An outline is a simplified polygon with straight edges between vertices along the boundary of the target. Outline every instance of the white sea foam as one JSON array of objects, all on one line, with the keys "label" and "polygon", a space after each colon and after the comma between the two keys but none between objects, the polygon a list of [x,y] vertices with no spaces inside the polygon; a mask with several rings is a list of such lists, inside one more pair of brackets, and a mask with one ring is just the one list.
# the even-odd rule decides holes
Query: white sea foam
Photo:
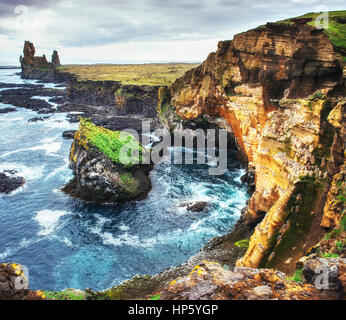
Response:
[{"label": "white sea foam", "polygon": [[5,153],[0,156],[2,158],[6,157],[12,154],[19,153],[25,151],[32,151],[43,150],[49,155],[57,156],[56,155],[56,153],[61,149],[62,143],[63,142],[51,142],[53,143],[48,143],[34,147],[26,148],[19,149]]},{"label": "white sea foam", "polygon": [[19,172],[14,176],[19,176],[23,177],[27,180],[34,180],[38,179],[42,177],[45,166],[46,165],[31,167],[29,167],[23,164],[14,162],[2,162],[4,163],[0,163],[0,172],[4,171],[5,170],[15,170]]},{"label": "white sea foam", "polygon": [[3,260],[12,253],[12,250],[8,248],[4,251],[5,252],[0,253],[0,261]]},{"label": "white sea foam", "polygon": [[129,231],[130,229],[131,228],[125,225],[120,225],[119,228],[119,230],[124,231]]},{"label": "white sea foam", "polygon": [[114,238],[112,234],[108,232],[106,232],[100,235],[103,241],[103,244],[107,245],[120,246],[125,245],[137,247],[144,247],[144,248],[153,246],[153,245],[158,242],[156,238],[141,239],[136,235],[131,235],[126,232],[124,234],[120,235],[116,238]]},{"label": "white sea foam", "polygon": [[55,169],[46,176],[44,180],[46,181],[51,178],[58,174],[58,173],[63,172],[67,170],[68,170],[68,166],[66,165],[63,166]]},{"label": "white sea foam", "polygon": [[68,214],[70,213],[66,211],[54,210],[40,210],[42,211],[38,211],[36,216],[34,219],[38,222],[41,227],[41,229],[38,233],[38,235],[46,236],[53,232],[57,226],[59,219],[63,216]]},{"label": "white sea foam", "polygon": [[67,246],[72,247],[73,246],[72,242],[67,238],[65,236],[62,240],[62,242],[66,244]]}]

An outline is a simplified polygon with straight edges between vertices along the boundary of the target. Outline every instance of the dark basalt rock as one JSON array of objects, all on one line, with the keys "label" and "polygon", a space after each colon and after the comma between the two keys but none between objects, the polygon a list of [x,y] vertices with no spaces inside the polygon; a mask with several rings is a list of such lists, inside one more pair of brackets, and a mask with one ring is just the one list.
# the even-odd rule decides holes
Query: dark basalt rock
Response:
[{"label": "dark basalt rock", "polygon": [[55,76],[55,68],[59,67],[61,66],[59,56],[57,51],[54,51],[52,57],[52,62],[48,62],[48,61],[45,55],[41,56],[35,56],[36,51],[34,45],[30,41],[25,41],[23,50],[24,56],[20,56],[20,62],[22,71],[21,76],[28,79],[33,79],[54,80]]},{"label": "dark basalt rock", "polygon": [[66,139],[74,139],[74,138],[76,131],[77,130],[66,130],[68,131],[64,131],[62,134],[62,137]]},{"label": "dark basalt rock", "polygon": [[308,260],[304,264],[303,271],[303,275],[306,281],[311,284],[316,285],[323,285],[322,272],[324,272],[326,276],[324,280],[325,289],[337,291],[343,288],[343,280],[342,279],[343,275],[340,271],[340,267],[346,265],[346,259],[338,258],[325,259],[319,258],[306,259]]},{"label": "dark basalt rock", "polygon": [[155,86],[122,85],[120,82],[114,81],[70,81],[67,90],[69,99],[71,103],[76,104],[99,106],[108,106],[110,109],[113,115],[121,116],[126,115],[141,115],[148,118],[156,117],[156,108],[158,100],[158,93],[159,87]]},{"label": "dark basalt rock", "polygon": [[241,182],[247,184],[247,190],[249,194],[251,194],[255,191],[256,187],[255,178],[255,171],[250,169],[248,169],[246,173],[240,178]]},{"label": "dark basalt rock", "polygon": [[[8,194],[13,191],[24,185],[25,181],[25,179],[21,177],[10,177],[6,174],[4,173],[0,173],[0,193],[4,193]],[[6,171],[9,172],[11,171]]]},{"label": "dark basalt rock", "polygon": [[44,121],[50,119],[50,116],[45,116],[43,117],[35,117],[28,120],[29,124],[30,123],[41,121]]},{"label": "dark basalt rock", "polygon": [[127,166],[113,161],[96,147],[88,143],[86,138],[88,128],[84,126],[81,130],[82,122],[80,128],[76,135],[71,147],[70,156],[70,167],[73,171],[74,177],[71,181],[62,188],[63,191],[74,197],[93,202],[111,203],[144,199],[151,189],[151,183],[148,176],[153,167],[153,164],[135,164]]},{"label": "dark basalt rock", "polygon": [[0,97],[0,102],[5,104],[9,104],[31,110],[36,111],[41,114],[51,113],[55,113],[56,110],[53,105],[42,99],[32,98],[37,96],[48,97],[61,96],[65,94],[62,90],[57,90],[44,88],[40,85],[24,87],[17,89],[10,89],[2,91]]},{"label": "dark basalt rock", "polygon": [[14,108],[2,108],[4,109],[0,109],[0,114],[4,114],[18,111]]},{"label": "dark basalt rock", "polygon": [[179,205],[179,207],[185,207],[187,211],[194,212],[200,212],[204,210],[208,205],[208,202],[203,201],[200,201],[196,202],[186,202]]}]

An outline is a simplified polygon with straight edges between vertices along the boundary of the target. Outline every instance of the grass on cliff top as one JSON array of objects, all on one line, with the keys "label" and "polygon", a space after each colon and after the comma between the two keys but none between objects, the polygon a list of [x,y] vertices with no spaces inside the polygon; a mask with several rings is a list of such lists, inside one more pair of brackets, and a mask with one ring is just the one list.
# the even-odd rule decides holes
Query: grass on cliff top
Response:
[{"label": "grass on cliff top", "polygon": [[68,65],[60,67],[59,70],[77,75],[79,81],[84,81],[88,80],[97,81],[102,81],[106,80],[119,81],[123,84],[144,85],[159,86],[168,85],[175,81],[178,78],[183,76],[185,72],[199,65],[200,64],[184,63],[164,63],[160,64],[138,64],[116,65],[108,64],[86,65]]},{"label": "grass on cliff top", "polygon": [[[336,46],[346,50],[346,10],[341,11],[329,11],[328,14],[329,18],[329,22],[328,29],[324,30],[329,37],[332,43]],[[282,23],[290,23],[292,19],[307,18],[312,18],[312,21],[307,24],[314,26],[316,18],[322,13],[318,12],[313,12],[294,18],[287,19],[279,22]]]},{"label": "grass on cliff top", "polygon": [[142,160],[143,149],[140,143],[129,133],[109,130],[102,127],[95,126],[90,119],[81,118],[80,121],[79,129],[76,133],[75,138],[78,142],[80,144],[86,148],[90,145],[97,148],[101,152],[111,159],[113,163],[118,163],[129,166],[138,163]]}]

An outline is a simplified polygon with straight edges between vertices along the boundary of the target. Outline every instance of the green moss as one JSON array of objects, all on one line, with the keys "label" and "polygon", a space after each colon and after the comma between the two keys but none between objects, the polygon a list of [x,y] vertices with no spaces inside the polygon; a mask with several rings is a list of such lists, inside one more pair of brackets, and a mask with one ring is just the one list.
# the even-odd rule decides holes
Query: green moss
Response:
[{"label": "green moss", "polygon": [[83,291],[71,289],[68,289],[61,292],[51,291],[43,291],[43,293],[47,299],[52,300],[84,300],[85,298],[85,294]]},{"label": "green moss", "polygon": [[[300,254],[302,252],[305,241],[311,227],[314,215],[312,213],[315,209],[316,204],[319,198],[321,192],[320,187],[313,178],[308,177],[304,177],[296,186],[295,190],[292,194],[286,206],[285,211],[287,229],[280,235],[281,238],[279,242],[277,238],[279,234],[273,235],[271,244],[272,250],[270,251],[274,253],[273,258],[267,261],[264,261],[263,266],[277,268],[284,267],[284,262],[290,258]],[[302,197],[302,201],[297,201],[297,196],[299,193]]]},{"label": "green moss", "polygon": [[161,292],[160,294],[155,295],[149,298],[148,300],[160,300],[161,296],[162,296]]},{"label": "green moss", "polygon": [[127,99],[133,98],[134,96],[134,94],[129,92],[127,92],[122,88],[118,88],[114,93],[115,96],[119,96],[120,95]]},{"label": "green moss", "polygon": [[124,173],[120,175],[121,183],[122,186],[127,192],[132,193],[137,193],[138,183],[132,175],[131,173]]},{"label": "green moss", "polygon": [[329,157],[335,131],[334,128],[327,120],[329,114],[333,108],[332,102],[328,99],[324,98],[324,102],[323,107],[321,111],[321,128],[319,141],[322,147],[317,147],[313,152],[317,165],[321,165],[322,160],[324,157],[327,161]]},{"label": "green moss", "polygon": [[324,258],[338,258],[339,256],[338,254],[332,253],[321,253],[321,257]]},{"label": "green moss", "polygon": [[303,270],[301,267],[300,269],[296,269],[293,276],[285,278],[288,280],[286,281],[291,281],[299,283],[302,283],[304,278],[303,275]]},{"label": "green moss", "polygon": [[283,142],[284,143],[284,147],[279,149],[281,151],[286,153],[288,157],[291,157],[292,149],[291,140],[288,136]]},{"label": "green moss", "polygon": [[129,133],[109,130],[102,127],[95,126],[90,119],[85,119],[81,118],[79,128],[75,136],[75,139],[86,148],[89,146],[96,147],[101,152],[111,159],[116,164],[122,163],[121,158],[121,154],[122,148],[126,146],[127,151],[127,155],[129,158],[129,162],[126,166],[130,166],[142,160],[143,148],[137,140]]},{"label": "green moss", "polygon": [[[326,34],[330,39],[330,40],[335,46],[346,50],[346,28],[344,22],[346,18],[346,11],[344,10],[342,11],[329,11],[328,14],[329,20],[328,29],[324,30]],[[277,23],[281,23],[288,24],[294,19],[306,18],[310,18],[313,20],[307,24],[315,26],[315,21],[317,17],[322,13],[320,12],[313,12],[315,13],[310,13],[297,17],[284,20]]]},{"label": "green moss", "polygon": [[146,299],[148,295],[152,295],[158,287],[163,286],[156,280],[152,276],[145,275],[147,276],[136,276],[130,280],[124,282],[119,285],[107,290],[90,294],[90,298],[98,300],[123,300],[142,299]]},{"label": "green moss", "polygon": [[160,87],[158,91],[158,95],[157,114],[161,122],[172,130],[174,129],[174,125],[172,122],[172,118],[173,120],[178,120],[179,118],[175,112],[174,108],[171,104],[171,99],[170,90],[166,87]]},{"label": "green moss", "polygon": [[243,239],[243,240],[238,241],[233,244],[236,245],[238,247],[244,248],[248,248],[249,246],[249,241],[251,240],[247,239]]}]

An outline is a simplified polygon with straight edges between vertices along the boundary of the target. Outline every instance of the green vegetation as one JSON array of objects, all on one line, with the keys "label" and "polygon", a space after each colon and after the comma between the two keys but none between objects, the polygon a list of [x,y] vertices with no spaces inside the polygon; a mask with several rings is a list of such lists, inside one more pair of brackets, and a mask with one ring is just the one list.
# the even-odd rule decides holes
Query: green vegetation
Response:
[{"label": "green vegetation", "polygon": [[292,138],[288,137],[282,142],[284,143],[284,147],[279,149],[281,151],[287,154],[288,157],[291,157],[292,147],[291,143],[291,139]]},{"label": "green vegetation", "polygon": [[116,65],[109,64],[87,65],[67,65],[59,68],[59,71],[75,74],[80,81],[92,80],[93,81],[99,81],[106,80],[119,81],[123,84],[143,85],[160,86],[168,85],[175,81],[178,78],[183,76],[185,72],[199,65],[200,64],[182,63],[168,63],[164,64],[138,64]]},{"label": "green vegetation", "polygon": [[323,190],[325,183],[326,182],[322,179],[317,179],[313,177],[304,176],[303,178],[302,176],[298,178],[300,181],[306,184],[308,184],[315,187],[320,190]]},{"label": "green vegetation", "polygon": [[156,295],[155,295],[149,298],[148,300],[159,300],[161,298],[162,294],[161,293]]},{"label": "green vegetation", "polygon": [[[287,228],[282,232],[280,241],[277,240],[278,232],[276,236],[273,236],[272,246],[273,246],[274,257],[266,262],[264,260],[264,266],[269,267],[278,267],[282,266],[285,267],[285,261],[289,258],[294,257],[295,255],[299,256],[303,250],[304,243],[311,227],[314,215],[312,213],[315,209],[316,204],[321,192],[319,184],[313,178],[307,177],[303,177],[300,182],[296,184],[296,188],[289,200],[285,209],[286,221]],[[301,201],[296,200],[299,193],[301,196]]]},{"label": "green vegetation", "polygon": [[332,253],[321,253],[321,257],[324,258],[338,258],[339,256],[338,254]]},{"label": "green vegetation", "polygon": [[248,239],[245,239],[238,241],[233,244],[241,248],[248,248],[249,246],[249,244],[250,240]]},{"label": "green vegetation", "polygon": [[68,289],[61,292],[49,291],[43,291],[44,296],[48,299],[51,300],[84,300],[85,298],[85,294],[83,291],[71,289]]},{"label": "green vegetation", "polygon": [[127,92],[122,89],[124,88],[119,88],[115,91],[114,95],[116,96],[120,95],[127,99],[129,99],[135,96],[133,95],[135,94]]},{"label": "green vegetation", "polygon": [[333,110],[333,106],[330,100],[324,97],[321,98],[324,99],[323,109],[322,107],[320,119],[321,117],[320,143],[323,147],[317,147],[313,152],[317,165],[321,165],[323,157],[327,161],[329,157],[335,131],[332,125],[327,120],[329,113]]},{"label": "green vegetation", "polygon": [[[345,25],[346,17],[346,11],[345,10],[341,11],[332,11],[328,12],[329,16],[329,22],[328,29],[324,30],[334,45],[343,49],[346,50],[346,23]],[[281,23],[292,24],[291,20],[295,19],[306,18],[310,18],[313,20],[307,24],[314,26],[316,18],[322,13],[320,12],[313,12],[315,13],[310,13],[297,17],[284,20],[278,22]]]},{"label": "green vegetation", "polygon": [[127,192],[132,193],[136,193],[137,191],[138,184],[134,177],[133,177],[131,173],[124,173],[120,175],[121,183],[122,186]]},{"label": "green vegetation", "polygon": [[142,160],[143,149],[139,142],[129,133],[109,130],[102,127],[95,126],[90,119],[81,118],[80,121],[79,129],[76,134],[75,138],[78,142],[80,144],[86,148],[90,145],[97,148],[101,152],[111,159],[115,163],[120,163],[129,166],[137,163]]},{"label": "green vegetation", "polygon": [[286,281],[293,281],[298,283],[302,283],[304,278],[303,275],[303,270],[301,267],[300,269],[296,269],[293,276],[285,278],[288,280]]},{"label": "green vegetation", "polygon": [[136,276],[133,278],[124,282],[119,285],[101,292],[89,293],[89,296],[97,300],[126,300],[141,299],[146,300],[148,295],[152,295],[158,288],[164,285],[154,278],[150,276],[146,275],[147,276]]}]

